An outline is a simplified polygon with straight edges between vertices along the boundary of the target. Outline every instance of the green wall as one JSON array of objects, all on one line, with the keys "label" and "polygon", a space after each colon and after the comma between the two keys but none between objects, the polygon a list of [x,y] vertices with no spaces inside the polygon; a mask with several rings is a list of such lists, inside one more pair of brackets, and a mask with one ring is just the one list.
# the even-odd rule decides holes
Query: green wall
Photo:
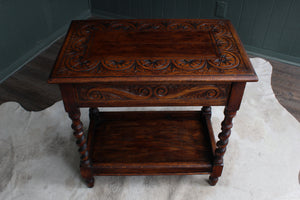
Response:
[{"label": "green wall", "polygon": [[[231,20],[238,32],[248,52],[266,57],[270,57],[300,66],[300,0],[221,0],[228,3],[226,17]],[[117,18],[216,18],[215,14],[216,6],[216,0],[91,0],[92,15],[105,15]]]},{"label": "green wall", "polygon": [[58,38],[65,33],[71,20],[73,19],[86,18],[90,16],[89,0],[0,0],[0,25],[1,29],[0,34],[0,56],[1,60],[0,69],[0,81],[2,81],[18,69],[31,58]]}]

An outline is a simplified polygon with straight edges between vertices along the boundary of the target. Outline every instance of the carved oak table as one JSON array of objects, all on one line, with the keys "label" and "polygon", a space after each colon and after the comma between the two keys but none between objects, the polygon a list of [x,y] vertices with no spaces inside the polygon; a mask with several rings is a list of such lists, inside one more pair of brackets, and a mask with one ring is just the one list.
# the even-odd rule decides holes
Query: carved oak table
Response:
[{"label": "carved oak table", "polygon": [[[59,84],[65,108],[69,115],[80,152],[80,172],[89,188],[94,186],[94,175],[145,175],[188,174],[210,174],[209,183],[214,186],[221,175],[223,167],[223,158],[231,131],[232,120],[240,106],[246,82],[258,80],[244,49],[230,21],[226,20],[203,20],[199,19],[163,20],[93,20],[73,21],[71,25],[48,82]],[[125,112],[99,112],[98,107],[117,107],[147,106],[203,106],[201,111],[163,111]],[[225,106],[225,117],[222,123],[222,131],[218,136],[219,140],[216,144],[210,119],[211,115],[211,106]],[[80,119],[80,107],[90,107],[90,122],[88,134],[83,133],[82,123]]]}]

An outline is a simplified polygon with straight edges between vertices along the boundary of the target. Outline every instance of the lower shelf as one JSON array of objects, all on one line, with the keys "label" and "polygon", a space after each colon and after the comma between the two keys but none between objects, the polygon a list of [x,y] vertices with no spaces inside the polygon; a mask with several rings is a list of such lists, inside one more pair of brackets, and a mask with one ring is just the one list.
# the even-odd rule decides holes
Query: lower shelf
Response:
[{"label": "lower shelf", "polygon": [[200,112],[191,111],[187,112],[179,111],[162,112],[157,111],[155,112],[101,112],[99,116],[91,119],[88,137],[88,148],[90,155],[94,175],[138,175],[173,174],[198,174],[209,173],[212,171],[213,151],[213,144],[210,126]]}]

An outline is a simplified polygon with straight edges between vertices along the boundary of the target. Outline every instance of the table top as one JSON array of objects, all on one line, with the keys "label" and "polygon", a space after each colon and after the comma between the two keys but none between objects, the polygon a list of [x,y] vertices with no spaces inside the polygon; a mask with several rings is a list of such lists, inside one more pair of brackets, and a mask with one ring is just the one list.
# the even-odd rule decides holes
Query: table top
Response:
[{"label": "table top", "polygon": [[237,34],[229,20],[210,19],[135,19],[133,20],[80,20],[72,21],[69,30],[48,81],[50,83],[76,83],[99,82],[110,82],[169,81],[202,81],[225,82],[240,82],[257,81],[257,77],[247,55]]}]

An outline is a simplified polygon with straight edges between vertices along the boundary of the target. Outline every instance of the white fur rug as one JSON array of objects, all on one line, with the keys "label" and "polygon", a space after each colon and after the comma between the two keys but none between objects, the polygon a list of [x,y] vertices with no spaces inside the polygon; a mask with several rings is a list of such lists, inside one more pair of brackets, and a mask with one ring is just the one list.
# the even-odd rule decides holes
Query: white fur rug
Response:
[{"label": "white fur rug", "polygon": [[[88,189],[81,180],[79,174],[79,157],[70,126],[71,123],[64,110],[62,102],[59,102],[45,110],[38,112],[26,112],[18,103],[10,102],[0,105],[0,199],[6,200],[15,199],[22,200],[45,199],[120,199],[124,200],[145,199],[153,200],[166,199],[216,199],[245,200],[250,199],[257,200],[262,199],[293,200],[300,199],[299,173],[300,167],[300,123],[278,103],[271,88],[271,77],[272,67],[266,60],[256,58],[251,60],[260,79],[259,83],[248,83],[241,108],[234,121],[234,125],[227,152],[225,156],[225,165],[222,176],[216,186],[212,187],[207,184],[208,175],[166,176],[152,176],[96,177],[94,189]],[[220,123],[223,118],[223,107],[213,108],[213,124],[216,134],[220,131]],[[83,108],[83,122],[87,126],[87,110]]]}]

